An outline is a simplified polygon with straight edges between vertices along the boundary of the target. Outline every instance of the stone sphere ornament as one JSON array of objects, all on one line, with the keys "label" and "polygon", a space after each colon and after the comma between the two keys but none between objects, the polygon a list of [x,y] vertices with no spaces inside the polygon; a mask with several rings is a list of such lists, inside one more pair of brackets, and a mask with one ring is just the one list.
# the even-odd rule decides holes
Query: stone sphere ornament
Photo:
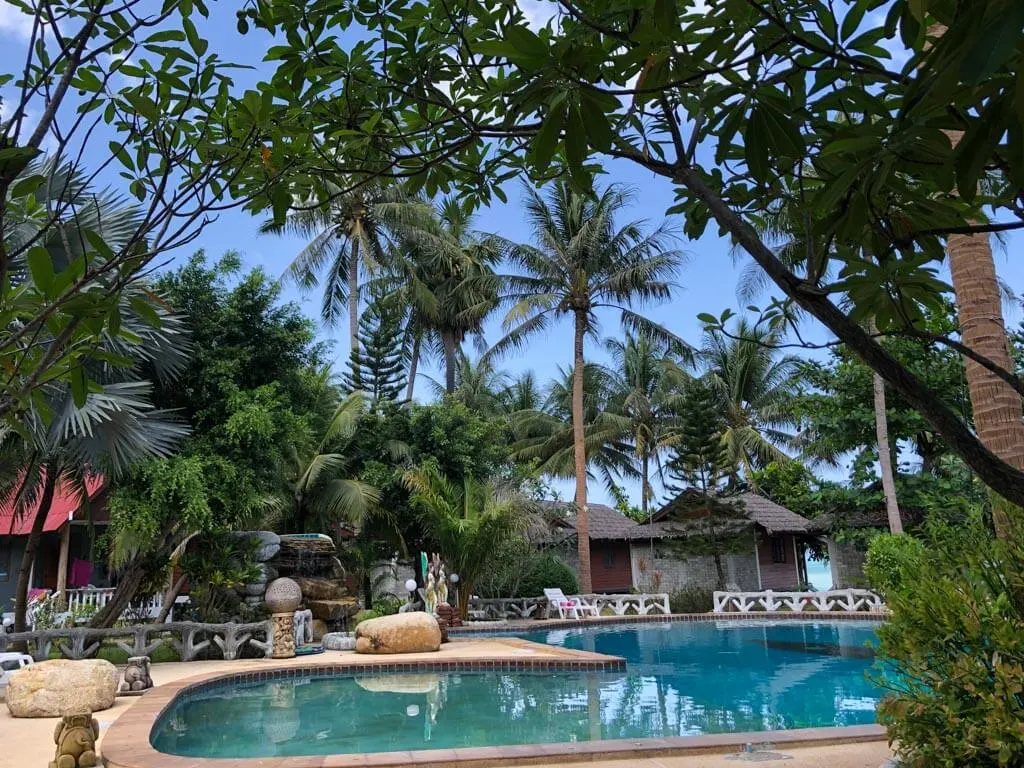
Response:
[{"label": "stone sphere ornament", "polygon": [[410,592],[414,592],[417,586],[417,582],[413,579],[410,579],[405,582],[406,591]]},{"label": "stone sphere ornament", "polygon": [[272,614],[281,614],[292,613],[300,606],[302,599],[302,592],[297,582],[287,577],[280,577],[271,582],[267,587],[264,597],[264,601],[268,610]]}]

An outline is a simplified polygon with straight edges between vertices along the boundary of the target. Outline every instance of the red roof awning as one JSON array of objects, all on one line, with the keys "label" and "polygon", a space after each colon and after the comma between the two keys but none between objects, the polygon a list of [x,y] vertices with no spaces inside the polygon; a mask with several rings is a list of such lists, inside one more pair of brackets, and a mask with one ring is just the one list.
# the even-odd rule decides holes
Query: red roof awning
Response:
[{"label": "red roof awning", "polygon": [[[82,501],[72,488],[62,481],[55,490],[53,499],[44,524],[43,532],[52,532],[60,529],[63,525],[76,517],[80,519],[85,517]],[[20,536],[29,534],[39,508],[38,499],[14,520],[13,499],[7,499],[0,507],[0,535],[9,535]],[[90,502],[105,486],[105,478],[101,475],[93,475],[86,478],[86,489]]]}]

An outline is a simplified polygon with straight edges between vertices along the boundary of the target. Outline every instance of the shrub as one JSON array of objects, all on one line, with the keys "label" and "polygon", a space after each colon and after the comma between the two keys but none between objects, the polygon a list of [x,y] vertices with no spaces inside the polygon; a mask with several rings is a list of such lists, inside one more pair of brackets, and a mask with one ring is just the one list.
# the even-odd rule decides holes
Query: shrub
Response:
[{"label": "shrub", "polygon": [[713,610],[713,590],[697,586],[688,586],[670,593],[669,600],[670,608],[672,613],[705,613]]},{"label": "shrub", "polygon": [[576,576],[572,569],[553,554],[547,552],[536,555],[528,564],[526,574],[519,583],[518,587],[510,597],[535,597],[543,595],[543,590],[547,588],[559,588],[566,594],[570,595],[578,593],[578,584]]},{"label": "shrub", "polygon": [[[979,524],[961,530],[932,532],[918,562],[904,562],[898,574],[906,588],[890,589],[886,599],[893,615],[879,630],[882,682],[893,692],[879,705],[879,721],[886,726],[903,765],[934,768],[1024,765],[1024,688],[1024,545],[994,540]],[[1024,527],[1017,523],[1011,541],[1022,542]]]},{"label": "shrub", "polygon": [[396,614],[405,602],[392,595],[385,595],[387,596],[378,597],[374,602],[372,610],[380,616],[384,616]]},{"label": "shrub", "polygon": [[882,534],[873,538],[868,547],[864,569],[870,587],[887,599],[890,594],[901,589],[907,582],[907,577],[921,560],[923,553],[923,546],[920,540],[907,535]]},{"label": "shrub", "polygon": [[353,628],[362,622],[367,620],[381,617],[383,615],[373,608],[369,610],[360,610],[355,616],[353,620]]}]

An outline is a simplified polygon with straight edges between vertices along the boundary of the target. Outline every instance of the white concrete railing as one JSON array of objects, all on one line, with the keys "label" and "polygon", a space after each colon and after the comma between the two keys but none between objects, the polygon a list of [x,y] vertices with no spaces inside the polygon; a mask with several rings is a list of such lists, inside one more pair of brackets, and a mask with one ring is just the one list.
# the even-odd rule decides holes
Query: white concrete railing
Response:
[{"label": "white concrete railing", "polygon": [[782,610],[796,612],[804,611],[857,613],[858,612],[881,612],[887,609],[880,596],[868,590],[860,589],[847,589],[822,592],[782,592],[770,590],[749,592],[715,591],[713,597],[713,612],[718,613],[740,612],[747,613],[758,611],[773,612]]},{"label": "white concrete railing", "polygon": [[[496,620],[540,618],[548,614],[548,600],[544,597],[532,597],[528,598],[472,598],[469,605],[471,618],[478,620]],[[599,613],[604,614],[608,608],[612,615],[620,616],[629,615],[648,615],[653,613],[670,614],[669,599],[668,594],[588,594],[580,596],[589,604],[596,606]]]},{"label": "white concrete railing", "polygon": [[[112,600],[116,588],[81,588],[66,590],[66,605],[69,612],[82,607],[90,607],[97,611],[106,606]],[[157,593],[144,599],[140,605],[137,601],[133,602],[132,612],[152,619],[158,617],[163,605],[163,594]]]}]

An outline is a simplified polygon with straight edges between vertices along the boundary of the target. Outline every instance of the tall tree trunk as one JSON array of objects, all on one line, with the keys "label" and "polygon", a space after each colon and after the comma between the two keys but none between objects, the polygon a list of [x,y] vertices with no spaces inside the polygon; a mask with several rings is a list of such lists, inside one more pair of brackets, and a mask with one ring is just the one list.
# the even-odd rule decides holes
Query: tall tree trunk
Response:
[{"label": "tall tree trunk", "polygon": [[[904,532],[898,505],[888,429],[885,387],[884,379],[877,373],[872,373],[873,385],[874,416],[880,471],[890,533],[897,534]],[[878,333],[873,318],[869,324],[869,330],[873,333]]]},{"label": "tall tree trunk", "polygon": [[642,484],[642,494],[641,509],[644,517],[647,518],[648,514],[650,489],[649,478],[649,455],[645,449],[644,453],[641,460]]},{"label": "tall tree trunk", "polygon": [[713,556],[716,569],[716,576],[718,581],[717,590],[726,590],[726,579],[721,554],[717,552]]},{"label": "tall tree trunk", "polygon": [[30,574],[47,516],[51,507],[59,472],[57,467],[47,462],[43,467],[45,477],[37,511],[22,557],[19,568],[15,594],[15,613],[14,632],[27,632],[27,605]]},{"label": "tall tree trunk", "polygon": [[350,352],[353,356],[358,354],[359,345],[358,338],[359,310],[359,268],[360,246],[358,237],[352,239],[352,248],[349,261],[347,282],[349,325],[350,323]]},{"label": "tall tree trunk", "polygon": [[584,341],[586,326],[585,311],[577,310],[575,314],[573,386],[572,397],[572,420],[574,444],[576,525],[578,544],[579,574],[579,586],[582,594],[592,593],[592,586],[587,499],[587,462],[585,452],[584,425]]},{"label": "tall tree trunk", "polygon": [[165,623],[187,579],[187,575],[182,575],[175,581],[170,586],[164,593],[161,609],[154,623]]},{"label": "tall tree trunk", "polygon": [[[1001,297],[988,234],[971,235],[949,235],[946,248],[958,312],[958,323],[962,343],[1009,372],[1015,369],[1009,353],[1009,343],[1002,314]],[[1021,397],[1012,387],[976,362],[964,357],[965,369],[976,432],[980,441],[996,455],[1017,469],[1024,469],[1024,426]],[[993,521],[997,537],[1007,538],[1009,534],[1009,512],[1015,506],[998,497],[993,504]],[[936,39],[942,36],[947,29],[942,25],[932,25],[928,31],[929,36]],[[945,131],[954,149],[964,136],[958,131]]]},{"label": "tall tree trunk", "polygon": [[414,336],[410,359],[408,376],[406,400],[412,402],[419,360],[421,343],[420,334]]},{"label": "tall tree trunk", "polygon": [[456,344],[454,336],[445,332],[442,336],[445,364],[445,385],[447,394],[453,394],[456,389]]}]

